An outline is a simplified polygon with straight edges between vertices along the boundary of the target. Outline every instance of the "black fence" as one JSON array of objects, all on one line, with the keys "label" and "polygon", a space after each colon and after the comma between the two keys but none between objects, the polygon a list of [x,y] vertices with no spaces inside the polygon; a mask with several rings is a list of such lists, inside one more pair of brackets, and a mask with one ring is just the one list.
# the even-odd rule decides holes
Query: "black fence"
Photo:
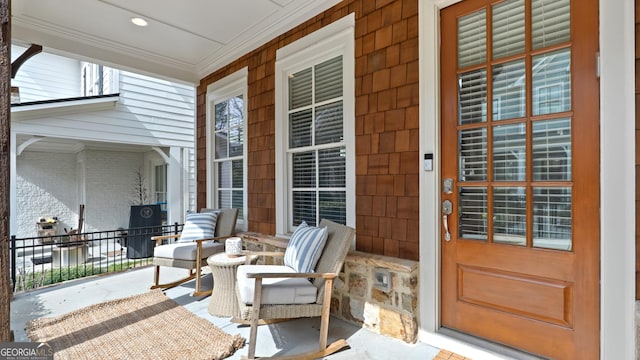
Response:
[{"label": "black fence", "polygon": [[183,224],[168,225],[83,233],[79,234],[18,238],[11,236],[10,252],[11,260],[11,276],[14,292],[24,291],[68,280],[111,272],[118,272],[137,267],[142,267],[151,264],[153,253],[153,242],[149,237],[158,235],[177,234],[181,231]]}]

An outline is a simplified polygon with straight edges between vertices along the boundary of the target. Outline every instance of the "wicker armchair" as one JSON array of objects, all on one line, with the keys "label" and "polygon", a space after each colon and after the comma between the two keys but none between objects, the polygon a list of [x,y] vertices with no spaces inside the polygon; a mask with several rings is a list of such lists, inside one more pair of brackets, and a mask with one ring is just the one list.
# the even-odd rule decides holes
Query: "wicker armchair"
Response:
[{"label": "wicker armchair", "polygon": [[[314,359],[328,355],[348,346],[344,339],[337,340],[327,347],[328,328],[333,280],[338,276],[356,233],[353,228],[323,219],[317,228],[327,228],[326,242],[313,272],[298,272],[285,265],[242,265],[238,267],[236,292],[240,309],[240,320],[249,321],[251,326],[248,354],[249,359],[255,359],[257,329],[258,323],[269,323],[279,319],[289,319],[305,317],[321,317],[319,350],[314,352],[284,357],[299,359]],[[287,297],[297,297],[301,294],[308,300],[297,298],[295,303],[283,303]],[[248,253],[247,260],[251,261],[251,256],[260,253]],[[293,234],[287,249],[292,248]],[[263,255],[273,256],[274,252]]]},{"label": "wicker armchair", "polygon": [[[238,209],[234,208],[216,210],[210,209],[202,209],[201,212],[217,212],[217,218],[215,222],[215,232],[213,237],[209,237],[186,242],[178,242],[161,245],[164,240],[179,239],[183,234],[174,235],[156,236],[150,238],[157,243],[154,249],[153,265],[155,265],[154,284],[150,289],[162,288],[164,289],[173,287],[195,278],[196,282],[195,290],[192,296],[203,296],[210,295],[212,290],[201,290],[201,270],[202,266],[207,266],[207,258],[216,253],[223,252],[225,248],[224,242],[219,240],[226,239],[234,234],[237,220]],[[170,283],[160,284],[160,266],[174,267],[188,269],[188,275],[184,278]]]}]

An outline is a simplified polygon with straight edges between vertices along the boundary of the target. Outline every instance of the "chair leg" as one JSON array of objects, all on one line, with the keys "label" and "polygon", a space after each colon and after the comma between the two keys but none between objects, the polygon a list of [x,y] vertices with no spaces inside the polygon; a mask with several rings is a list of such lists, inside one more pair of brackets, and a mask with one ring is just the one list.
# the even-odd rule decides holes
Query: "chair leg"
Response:
[{"label": "chair leg", "polygon": [[254,295],[252,309],[250,336],[248,354],[248,359],[255,359],[255,355],[257,335],[257,329],[259,321],[260,309],[261,304],[262,282],[262,278],[255,278]]},{"label": "chair leg", "polygon": [[319,343],[320,351],[326,350],[327,345],[328,331],[330,312],[330,308],[332,287],[333,279],[326,279],[324,286],[324,294],[322,310],[321,319],[320,336]]},{"label": "chair leg", "polygon": [[155,266],[154,277],[154,283],[155,287],[158,287],[159,285],[160,267],[161,266],[157,265]]}]

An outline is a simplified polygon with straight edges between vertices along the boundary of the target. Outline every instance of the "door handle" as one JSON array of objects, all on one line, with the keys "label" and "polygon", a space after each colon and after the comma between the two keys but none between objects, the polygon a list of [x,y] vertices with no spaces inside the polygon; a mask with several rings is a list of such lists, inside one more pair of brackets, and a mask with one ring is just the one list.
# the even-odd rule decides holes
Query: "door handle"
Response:
[{"label": "door handle", "polygon": [[452,212],[452,210],[453,206],[451,201],[449,200],[444,200],[442,204],[442,208],[443,224],[445,232],[444,239],[445,237],[445,241],[449,241],[451,240],[451,236],[449,230],[448,221],[448,217]]}]

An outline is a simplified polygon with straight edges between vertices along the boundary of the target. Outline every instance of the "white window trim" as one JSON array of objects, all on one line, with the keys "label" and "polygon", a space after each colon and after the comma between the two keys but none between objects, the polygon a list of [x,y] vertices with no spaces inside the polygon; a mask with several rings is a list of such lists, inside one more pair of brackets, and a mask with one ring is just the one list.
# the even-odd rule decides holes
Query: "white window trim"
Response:
[{"label": "white window trim", "polygon": [[346,224],[355,228],[355,76],[355,44],[354,37],[355,15],[351,13],[343,18],[296,41],[276,51],[275,77],[276,98],[275,105],[276,122],[275,127],[276,161],[276,233],[280,236],[288,236],[289,200],[288,188],[289,180],[289,172],[286,152],[288,140],[287,111],[287,74],[294,72],[341,54],[343,58],[343,108],[344,120],[343,124],[344,142],[347,150],[346,169]]},{"label": "white window trim", "polygon": [[213,114],[211,110],[214,103],[219,100],[240,94],[242,94],[244,100],[243,105],[244,120],[243,127],[244,142],[243,151],[243,190],[245,195],[243,199],[243,213],[244,219],[238,219],[237,230],[247,230],[248,203],[247,182],[247,161],[248,157],[247,144],[247,109],[248,99],[247,94],[248,68],[245,67],[226,77],[211,84],[207,87],[206,104],[206,140],[206,183],[207,197],[206,201],[207,207],[213,207],[215,203],[215,193],[216,189],[215,172],[214,166],[212,166],[214,160],[212,152],[214,148],[214,139]]}]

